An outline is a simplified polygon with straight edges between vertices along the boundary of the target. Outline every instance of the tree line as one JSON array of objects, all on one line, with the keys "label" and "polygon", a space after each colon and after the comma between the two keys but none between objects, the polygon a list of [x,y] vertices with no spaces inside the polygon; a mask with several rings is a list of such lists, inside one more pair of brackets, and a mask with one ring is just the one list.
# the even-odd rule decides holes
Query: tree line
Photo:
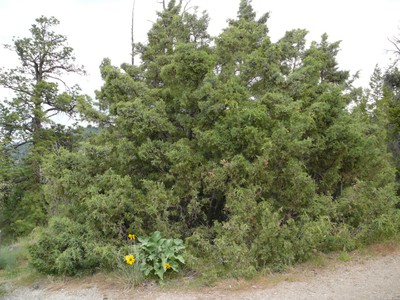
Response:
[{"label": "tree line", "polygon": [[[336,59],[341,45],[324,34],[319,41],[307,42],[307,29],[290,30],[275,43],[268,36],[268,14],[257,17],[249,0],[241,0],[237,15],[217,37],[211,37],[207,31],[209,15],[185,10],[182,3],[171,0],[157,15],[157,19],[148,33],[147,44],[134,43],[133,54],[141,59],[138,64],[125,63],[118,67],[105,57],[100,68],[103,83],[94,100],[81,94],[78,86],[64,88],[62,76],[70,72],[83,73],[85,69],[77,64],[65,37],[53,31],[58,22],[55,18],[39,17],[30,30],[32,37],[15,39],[10,47],[20,58],[20,65],[13,69],[0,71],[0,84],[14,91],[15,98],[0,104],[1,157],[0,166],[0,229],[9,238],[28,234],[36,228],[37,239],[31,250],[32,263],[43,272],[70,275],[115,267],[115,257],[130,232],[145,236],[156,231],[185,241],[187,266],[208,275],[250,276],[266,268],[276,270],[308,258],[316,251],[351,250],[363,245],[392,237],[400,231],[400,217],[398,191],[400,160],[399,134],[400,130],[400,74],[396,65],[385,70],[375,67],[368,89],[354,86],[355,75],[340,69]],[[52,114],[64,113],[93,124],[91,128],[66,127],[53,121]]]}]

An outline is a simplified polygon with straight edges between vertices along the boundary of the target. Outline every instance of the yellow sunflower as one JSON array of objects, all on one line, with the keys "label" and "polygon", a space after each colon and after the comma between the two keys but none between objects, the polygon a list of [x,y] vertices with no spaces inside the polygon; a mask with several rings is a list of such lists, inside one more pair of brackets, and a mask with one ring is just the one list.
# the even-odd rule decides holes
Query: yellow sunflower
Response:
[{"label": "yellow sunflower", "polygon": [[135,261],[135,259],[133,255],[131,254],[126,256],[125,257],[126,263],[130,265],[132,265]]},{"label": "yellow sunflower", "polygon": [[167,270],[172,268],[170,264],[169,263],[165,263],[164,266]]}]

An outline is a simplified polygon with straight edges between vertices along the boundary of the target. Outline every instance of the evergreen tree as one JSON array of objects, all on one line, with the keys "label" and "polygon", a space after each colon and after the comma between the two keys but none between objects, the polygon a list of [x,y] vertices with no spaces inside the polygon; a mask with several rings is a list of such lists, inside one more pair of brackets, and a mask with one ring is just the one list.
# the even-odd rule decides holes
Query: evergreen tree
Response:
[{"label": "evergreen tree", "polygon": [[[47,182],[45,189],[46,199],[53,214],[69,218],[67,222],[85,228],[88,240],[94,239],[102,250],[103,245],[118,246],[132,228],[140,235],[158,230],[170,235],[186,238],[187,252],[200,270],[211,263],[215,273],[237,276],[249,276],[265,267],[276,269],[308,258],[315,250],[352,249],[357,245],[378,240],[398,232],[400,218],[396,208],[394,170],[379,131],[382,129],[371,114],[358,105],[361,92],[353,87],[348,71],[340,70],[337,61],[340,42],[330,42],[325,33],[319,42],[306,43],[306,30],[297,29],[288,32],[275,44],[268,37],[267,13],[258,20],[249,0],[240,2],[237,18],[229,21],[227,28],[212,43],[207,33],[208,17],[182,12],[182,2],[169,1],[149,32],[148,44],[136,46],[142,62],[137,66],[125,64],[118,69],[106,58],[100,66],[104,84],[96,94],[102,112],[94,113],[89,108],[87,117],[99,123],[101,131],[89,141],[81,144],[77,152],[62,150],[50,156],[44,168]],[[355,102],[357,106],[350,109],[349,104]]]},{"label": "evergreen tree", "polygon": [[[0,105],[0,130],[2,134],[1,142],[3,158],[2,171],[2,176],[1,180],[13,186],[11,194],[2,200],[3,206],[2,222],[7,228],[16,232],[26,232],[44,220],[45,209],[40,186],[43,182],[41,168],[43,156],[50,151],[64,146],[71,148],[71,143],[73,139],[72,130],[56,123],[52,118],[62,113],[72,117],[76,112],[77,101],[85,101],[84,97],[80,96],[78,86],[68,88],[64,91],[60,90],[60,83],[65,86],[62,76],[68,73],[83,73],[83,69],[74,63],[73,49],[67,45],[67,38],[53,31],[53,27],[59,24],[58,20],[53,17],[49,18],[41,16],[30,29],[31,36],[26,38],[15,38],[12,45],[5,46],[10,50],[15,51],[18,56],[20,65],[10,70],[0,69],[0,85],[11,90],[14,94],[13,98]],[[18,222],[26,224],[18,227]]]},{"label": "evergreen tree", "polygon": [[60,77],[66,73],[82,73],[84,69],[74,64],[73,49],[66,44],[66,37],[52,31],[52,27],[58,25],[59,21],[54,18],[41,17],[36,20],[37,24],[32,25],[30,38],[14,39],[14,46],[6,46],[16,52],[21,63],[19,67],[8,70],[3,70],[0,74],[0,84],[14,92],[16,97],[6,103],[7,107],[2,109],[5,113],[8,109],[8,115],[13,114],[7,119],[3,119],[2,123],[14,132],[7,134],[16,136],[14,148],[24,144],[31,144],[33,156],[32,161],[36,182],[40,182],[40,160],[49,141],[51,133],[48,129],[54,123],[50,118],[60,113],[74,115],[78,93],[77,86],[70,88],[65,92],[59,94],[59,83],[64,83]]}]

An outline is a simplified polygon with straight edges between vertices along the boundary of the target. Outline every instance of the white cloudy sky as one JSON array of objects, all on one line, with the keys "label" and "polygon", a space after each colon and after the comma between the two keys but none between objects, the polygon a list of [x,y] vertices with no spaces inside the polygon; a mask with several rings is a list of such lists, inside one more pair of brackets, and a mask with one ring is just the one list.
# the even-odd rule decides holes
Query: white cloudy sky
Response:
[{"label": "white cloudy sky", "polygon": [[[253,0],[253,5],[259,16],[265,12],[270,12],[271,16],[268,24],[271,38],[275,41],[284,35],[285,31],[297,28],[304,28],[310,31],[308,40],[318,40],[324,32],[328,33],[331,41],[342,40],[339,62],[342,69],[361,72],[360,85],[366,86],[376,63],[384,68],[388,65],[390,54],[384,51],[393,47],[387,39],[395,35],[400,36],[400,0]],[[130,25],[133,0],[0,0],[0,44],[11,43],[13,36],[24,37],[29,34],[29,28],[40,15],[55,16],[61,23],[57,32],[67,35],[69,43],[75,50],[75,55],[79,64],[84,64],[89,76],[78,78],[77,82],[86,94],[93,95],[94,90],[100,88],[101,84],[98,67],[104,57],[109,57],[115,65],[130,61]],[[207,10],[211,18],[210,25],[210,33],[216,35],[225,27],[227,18],[235,18],[240,0],[191,0],[190,6],[198,6],[200,11]],[[155,11],[162,8],[158,0],[136,0],[135,17],[135,41],[146,42],[146,34],[156,16]],[[11,67],[17,64],[14,54],[2,48],[0,48],[0,67]],[[10,97],[10,93],[0,90],[0,98]]]}]

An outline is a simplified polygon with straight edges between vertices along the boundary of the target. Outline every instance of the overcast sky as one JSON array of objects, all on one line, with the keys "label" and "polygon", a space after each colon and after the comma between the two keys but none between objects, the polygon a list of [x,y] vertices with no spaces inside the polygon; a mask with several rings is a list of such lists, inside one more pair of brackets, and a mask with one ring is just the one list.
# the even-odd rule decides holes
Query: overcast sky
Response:
[{"label": "overcast sky", "polygon": [[[341,51],[339,55],[340,68],[353,72],[360,71],[361,78],[357,83],[365,87],[377,62],[383,69],[388,65],[391,54],[385,51],[393,48],[388,39],[395,35],[400,36],[400,0],[253,0],[253,6],[259,16],[266,12],[271,12],[268,24],[271,38],[275,41],[282,37],[287,30],[302,28],[309,30],[308,41],[319,40],[321,35],[326,32],[331,42],[341,40]],[[24,37],[29,36],[29,29],[36,18],[42,15],[56,17],[61,23],[56,31],[67,36],[69,44],[74,48],[77,63],[85,65],[88,76],[75,79],[85,93],[93,96],[95,90],[102,86],[98,68],[103,58],[109,57],[115,66],[130,61],[130,25],[133,0],[0,0],[0,44],[10,44],[13,36]],[[210,16],[209,32],[213,35],[218,35],[225,26],[227,18],[235,18],[240,0],[191,0],[190,6],[199,6],[199,12],[206,10]],[[145,43],[147,32],[156,18],[156,10],[162,10],[159,0],[136,0],[135,15],[135,41]],[[17,64],[15,53],[0,48],[0,67],[12,67]],[[0,100],[11,95],[0,89]]]}]

